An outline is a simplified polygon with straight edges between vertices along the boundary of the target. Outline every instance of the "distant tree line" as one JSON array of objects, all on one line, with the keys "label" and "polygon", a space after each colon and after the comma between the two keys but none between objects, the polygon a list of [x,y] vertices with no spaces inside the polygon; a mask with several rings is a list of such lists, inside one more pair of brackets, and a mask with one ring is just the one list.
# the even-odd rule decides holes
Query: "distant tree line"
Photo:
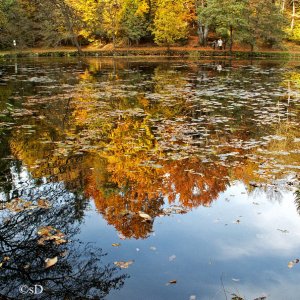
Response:
[{"label": "distant tree line", "polygon": [[128,45],[149,42],[167,46],[178,44],[184,45],[192,35],[198,35],[200,45],[206,46],[212,37],[221,37],[231,49],[236,42],[248,45],[253,49],[259,45],[273,46],[279,45],[283,38],[300,41],[300,23],[298,19],[299,2],[295,0],[0,0],[0,49],[13,48],[13,40],[17,40],[17,47],[39,47],[65,45],[75,45],[80,52],[80,47],[91,43],[102,45],[111,42],[115,48],[118,45]]}]

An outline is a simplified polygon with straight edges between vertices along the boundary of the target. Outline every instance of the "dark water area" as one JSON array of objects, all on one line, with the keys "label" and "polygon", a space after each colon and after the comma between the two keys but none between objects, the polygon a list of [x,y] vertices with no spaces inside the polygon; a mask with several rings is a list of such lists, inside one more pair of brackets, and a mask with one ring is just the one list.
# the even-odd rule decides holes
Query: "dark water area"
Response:
[{"label": "dark water area", "polygon": [[[200,300],[213,299],[299,299],[300,291],[300,104],[300,62],[282,61],[199,61],[175,59],[109,59],[82,58],[74,59],[0,60],[0,295],[14,299],[153,299],[157,300],[174,299]],[[34,286],[42,287],[42,292],[29,290]]]}]

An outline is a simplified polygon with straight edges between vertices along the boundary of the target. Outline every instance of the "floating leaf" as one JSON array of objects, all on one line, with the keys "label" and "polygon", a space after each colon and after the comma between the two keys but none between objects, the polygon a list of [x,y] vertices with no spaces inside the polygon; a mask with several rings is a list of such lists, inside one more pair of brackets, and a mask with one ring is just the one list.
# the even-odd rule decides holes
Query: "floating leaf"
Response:
[{"label": "floating leaf", "polygon": [[20,212],[26,210],[31,210],[37,208],[37,206],[32,204],[32,202],[30,201],[26,201],[22,199],[18,198],[17,198],[6,204],[6,208],[12,212]]},{"label": "floating leaf", "polygon": [[140,211],[139,214],[140,217],[148,221],[152,221],[152,217],[149,215],[145,213]]},{"label": "floating leaf", "polygon": [[234,293],[232,295],[232,298],[230,299],[235,300],[243,300],[245,299],[239,296]]},{"label": "floating leaf", "polygon": [[130,265],[134,263],[134,262],[135,261],[131,260],[126,262],[124,261],[120,261],[114,262],[115,265],[123,269],[125,269],[129,267]]},{"label": "floating leaf", "polygon": [[122,245],[119,243],[113,243],[112,246],[115,247],[120,247]]},{"label": "floating leaf", "polygon": [[52,258],[47,258],[45,261],[45,268],[49,268],[56,264],[58,261],[57,255],[56,257]]},{"label": "floating leaf", "polygon": [[172,285],[177,283],[177,280],[171,280],[165,285]]},{"label": "floating leaf", "polygon": [[43,227],[38,230],[38,235],[41,236],[38,241],[38,244],[41,245],[45,245],[45,242],[48,241],[53,241],[56,245],[60,245],[66,243],[67,241],[63,238],[65,237],[63,233],[59,230],[54,228],[51,226],[45,226],[47,227]]},{"label": "floating leaf", "polygon": [[50,203],[46,200],[42,199],[39,199],[38,202],[38,207],[46,209],[49,209],[51,207]]},{"label": "floating leaf", "polygon": [[294,259],[294,260],[289,262],[288,264],[288,268],[293,268],[295,264],[299,263],[300,260],[298,259]]}]

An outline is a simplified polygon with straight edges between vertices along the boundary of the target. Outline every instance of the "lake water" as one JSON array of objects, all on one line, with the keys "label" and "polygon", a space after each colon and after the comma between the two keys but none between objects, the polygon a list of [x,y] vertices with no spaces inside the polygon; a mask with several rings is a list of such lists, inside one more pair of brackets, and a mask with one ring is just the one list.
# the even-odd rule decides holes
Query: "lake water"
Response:
[{"label": "lake water", "polygon": [[295,300],[300,298],[300,153],[300,62],[266,61],[236,61],[232,60],[198,61],[160,58],[128,59],[41,59],[0,61],[0,295],[17,299],[126,299],[135,300],[264,299]]}]

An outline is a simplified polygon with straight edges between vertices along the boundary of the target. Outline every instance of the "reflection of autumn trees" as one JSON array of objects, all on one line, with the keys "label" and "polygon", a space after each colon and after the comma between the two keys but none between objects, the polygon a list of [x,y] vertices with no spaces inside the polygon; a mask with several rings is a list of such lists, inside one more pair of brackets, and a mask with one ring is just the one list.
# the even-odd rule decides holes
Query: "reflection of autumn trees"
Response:
[{"label": "reflection of autumn trees", "polygon": [[[230,97],[213,104],[208,94],[197,98],[192,92],[193,88],[200,88],[211,75],[215,80],[215,71],[203,66],[206,77],[198,81],[188,81],[189,72],[199,72],[198,67],[177,69],[169,66],[165,67],[160,66],[152,67],[146,72],[131,72],[129,62],[121,64],[112,60],[108,66],[96,60],[94,64],[87,67],[84,73],[79,75],[79,82],[67,99],[43,109],[36,107],[45,116],[37,121],[29,118],[25,122],[36,125],[34,134],[26,134],[27,129],[21,127],[12,134],[10,145],[14,154],[27,165],[32,174],[36,178],[46,177],[50,181],[63,181],[69,190],[81,192],[85,197],[92,197],[98,210],[104,218],[126,237],[145,238],[152,229],[152,222],[146,222],[139,216],[139,212],[145,212],[153,218],[162,214],[164,202],[181,205],[188,209],[203,205],[209,205],[234,180],[242,180],[251,191],[250,182],[266,183],[284,174],[271,172],[275,160],[283,165],[298,161],[297,146],[292,140],[299,137],[297,128],[291,129],[275,123],[258,131],[254,131],[259,104],[253,99],[249,100],[253,105],[240,104],[234,107],[235,99]],[[284,140],[268,141],[269,145],[262,150],[256,141],[270,134],[286,136]],[[230,84],[241,85],[239,78],[242,73],[236,72]],[[232,106],[230,112],[224,108],[228,105]],[[227,77],[223,75],[222,79],[226,84]],[[292,152],[292,155],[284,155],[284,152]]]},{"label": "reflection of autumn trees", "polygon": [[109,223],[114,225],[125,237],[146,237],[151,230],[152,226],[151,222],[146,222],[139,216],[138,212],[143,211],[153,217],[157,216],[161,212],[161,208],[163,201],[160,190],[162,170],[156,168],[152,168],[149,162],[151,159],[150,151],[152,151],[152,158],[156,157],[155,146],[156,142],[148,126],[146,120],[139,121],[131,118],[126,118],[110,133],[109,138],[110,141],[103,152],[99,155],[106,161],[105,171],[109,174],[108,183],[106,177],[104,182],[97,182],[97,178],[93,177],[89,183],[87,191],[94,198],[97,209],[101,212]]},{"label": "reflection of autumn trees", "polygon": [[176,199],[176,195],[180,195],[179,201],[184,207],[189,208],[197,207],[200,205],[209,205],[212,201],[218,197],[219,193],[225,190],[229,182],[227,177],[228,173],[228,169],[223,166],[215,164],[203,164],[197,157],[192,157],[192,158],[183,160],[176,162],[168,162],[165,169],[168,175],[168,180],[165,180],[164,185],[164,189],[168,194],[170,203],[174,202]]},{"label": "reflection of autumn trees", "polygon": [[[28,135],[25,140],[26,144],[22,144],[22,136],[18,135],[11,143],[13,149],[24,163],[33,166],[32,174],[38,178],[50,174],[50,180],[59,181],[64,181],[71,190],[82,190],[86,196],[92,196],[97,208],[108,222],[114,225],[125,237],[146,237],[152,228],[152,222],[146,222],[138,215],[141,210],[154,218],[162,213],[162,207],[164,203],[164,197],[168,198],[170,205],[175,201],[176,195],[180,195],[178,199],[181,205],[187,208],[196,207],[200,205],[208,205],[213,200],[217,198],[218,193],[225,190],[228,179],[224,179],[228,174],[227,168],[218,164],[204,165],[197,157],[175,161],[162,161],[157,159],[163,158],[164,154],[159,152],[155,139],[145,119],[137,120],[128,118],[120,122],[116,128],[110,132],[109,142],[103,151],[96,154],[89,154],[74,156],[55,155],[56,151],[50,151],[48,144],[42,144],[38,149],[34,141],[28,143]],[[32,154],[38,157],[48,157],[47,161],[39,161],[39,164],[33,163]]]}]

